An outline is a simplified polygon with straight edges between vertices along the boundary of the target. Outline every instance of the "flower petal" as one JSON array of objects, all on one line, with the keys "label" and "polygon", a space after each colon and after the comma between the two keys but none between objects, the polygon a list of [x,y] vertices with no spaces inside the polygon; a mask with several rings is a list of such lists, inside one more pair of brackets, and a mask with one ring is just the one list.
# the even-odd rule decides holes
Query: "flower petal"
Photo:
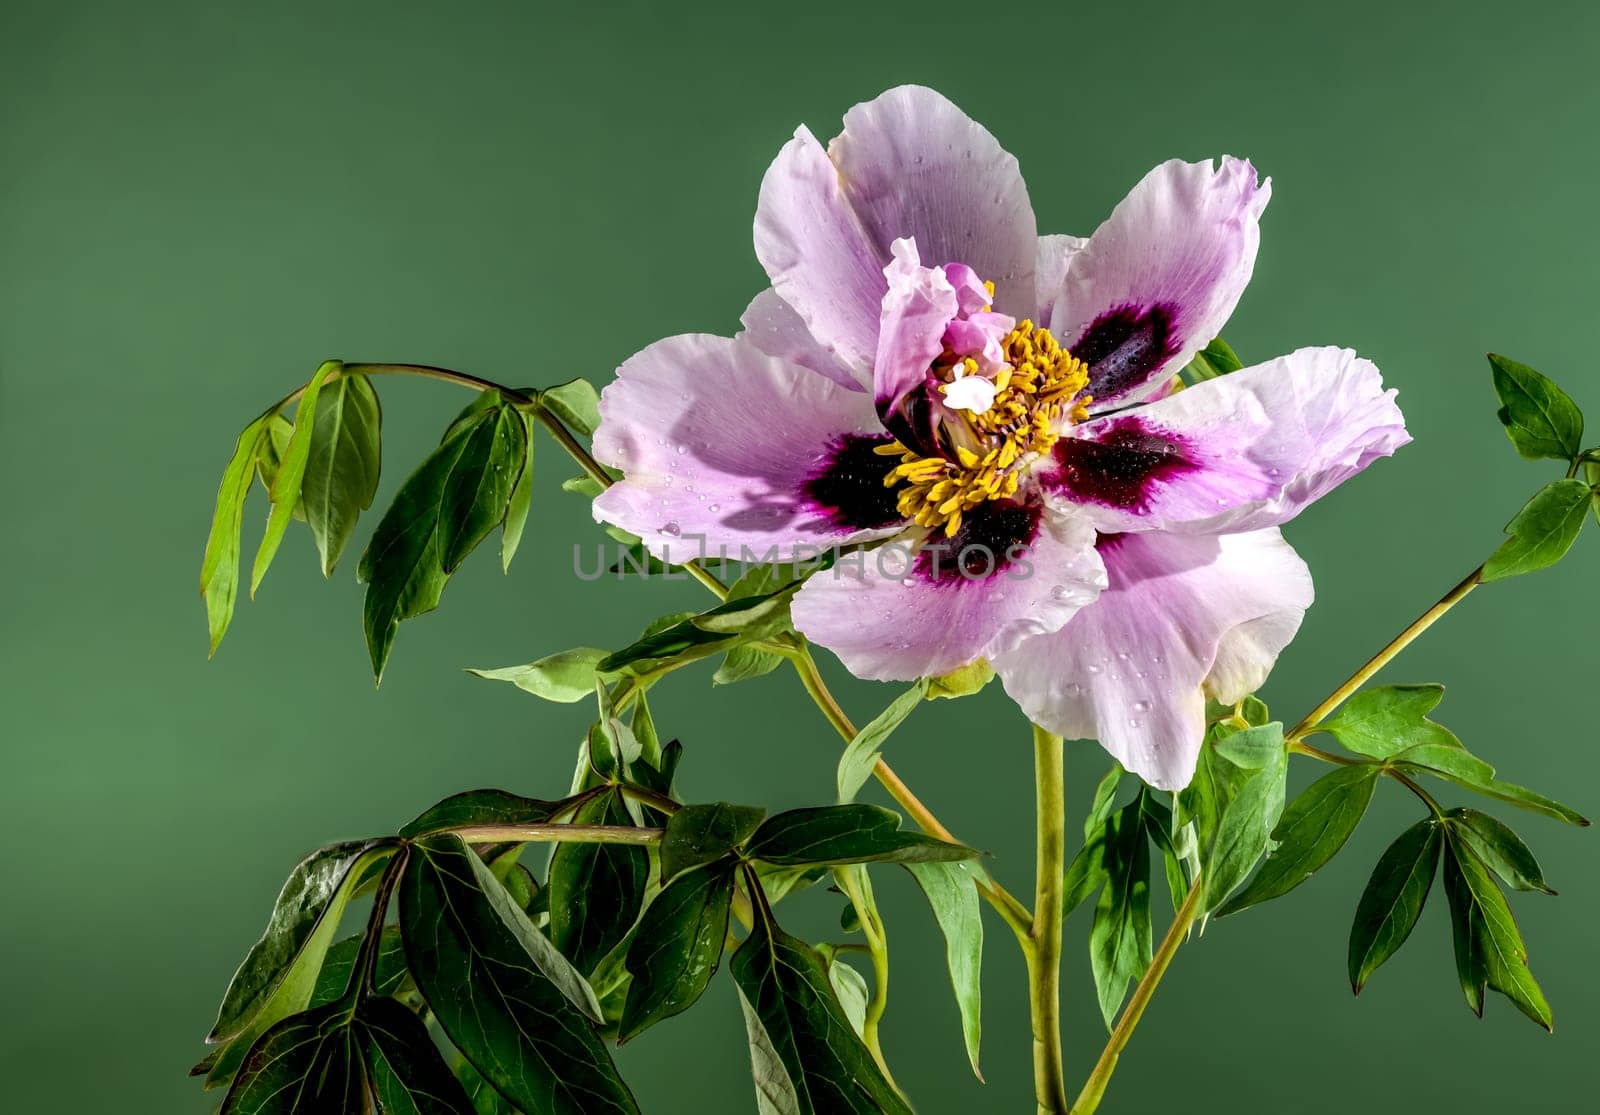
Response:
[{"label": "flower petal", "polygon": [[796,596],[791,609],[795,625],[809,639],[834,651],[853,675],[874,680],[905,680],[944,673],[980,658],[1002,653],[1027,638],[1056,630],[1096,595],[1105,582],[1104,570],[1094,550],[1092,530],[1080,519],[1054,516],[1007,501],[989,501],[970,512],[961,531],[945,546],[915,553],[900,542],[841,559],[833,568],[816,573]]},{"label": "flower petal", "polygon": [[883,479],[896,460],[871,451],[888,440],[865,392],[846,388],[804,367],[767,355],[746,341],[693,333],[661,340],[626,361],[600,398],[601,424],[593,440],[595,457],[626,475],[593,502],[596,517],[639,535],[654,554],[677,562],[723,549],[736,558],[744,545],[760,554],[777,545],[788,560],[791,550],[889,536],[903,525]]},{"label": "flower petal", "polygon": [[811,132],[802,126],[780,152],[763,177],[754,225],[755,251],[779,296],[795,310],[812,336],[848,368],[865,373],[874,364],[880,309],[886,285],[882,270],[888,259],[888,241],[875,241],[868,234],[843,194],[837,169]]},{"label": "flower petal", "polygon": [[935,419],[929,374],[930,365],[943,352],[945,332],[959,310],[959,295],[940,268],[922,267],[916,242],[904,238],[892,244],[893,260],[885,270],[889,290],[883,300],[877,352],[874,367],[874,397],[880,419],[903,443],[929,455],[935,452],[934,423]]},{"label": "flower petal", "polygon": [[1209,163],[1170,161],[1153,169],[1140,181],[1072,259],[1051,314],[1051,328],[1064,345],[1091,366],[1088,391],[1094,398],[1094,410],[1128,402],[1177,372],[1223,329],[1251,276],[1259,242],[1259,217],[1270,196],[1270,179],[1257,184],[1256,170],[1246,161],[1224,157],[1218,170]]},{"label": "flower petal", "polygon": [[771,288],[766,288],[753,299],[741,317],[744,330],[735,338],[748,341],[767,354],[810,369],[852,390],[864,390],[870,385],[865,370],[858,371],[848,368],[829,350],[812,336],[801,317]]},{"label": "flower petal", "polygon": [[1086,422],[1058,441],[1039,478],[1046,491],[1082,506],[1103,531],[1160,530],[1207,533],[1253,530],[1286,522],[1329,490],[1410,441],[1392,389],[1384,390],[1378,368],[1349,349],[1306,348],[1260,365],[1201,383],[1130,411]]},{"label": "flower petal", "polygon": [[853,108],[844,117],[844,131],[828,146],[846,195],[874,244],[885,256],[894,239],[914,238],[929,266],[960,262],[996,284],[995,309],[1018,316],[1033,314],[1036,222],[1017,160],[1001,147],[994,136],[941,94],[922,86],[901,86]]},{"label": "flower petal", "polygon": [[1051,234],[1038,237],[1035,270],[1035,324],[1050,329],[1053,307],[1059,295],[1072,259],[1089,243],[1086,238],[1062,234]]},{"label": "flower petal", "polygon": [[1107,569],[1109,588],[1057,632],[1029,640],[993,661],[1007,692],[1036,723],[1065,737],[1098,739],[1108,752],[1154,787],[1176,791],[1190,782],[1205,728],[1204,705],[1207,690],[1219,699],[1236,700],[1259,685],[1295,632],[1314,594],[1308,569],[1276,529],[1220,536],[1199,536],[1150,533],[1102,536],[1098,547]]}]

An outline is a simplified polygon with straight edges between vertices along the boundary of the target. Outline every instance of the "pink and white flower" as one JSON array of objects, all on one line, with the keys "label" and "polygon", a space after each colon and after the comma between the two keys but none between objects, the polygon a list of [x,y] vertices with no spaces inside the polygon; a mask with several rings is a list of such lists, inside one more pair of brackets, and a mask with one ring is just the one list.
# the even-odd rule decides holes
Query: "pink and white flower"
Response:
[{"label": "pink and white flower", "polygon": [[1310,348],[1178,391],[1173,378],[1225,325],[1252,273],[1269,186],[1245,160],[1162,164],[1147,174],[1090,237],[1040,236],[1017,163],[984,128],[935,91],[908,85],[852,109],[826,150],[803,126],[777,156],[762,184],[755,224],[755,250],[772,283],[747,308],[738,337],[669,337],[629,359],[603,394],[595,454],[625,477],[595,501],[595,516],[639,535],[655,554],[683,558],[686,538],[734,556],[894,541],[902,557],[885,562],[886,547],[810,579],[792,603],[795,626],[861,677],[886,680],[941,674],[981,657],[991,659],[1009,695],[1042,727],[1074,738],[1093,738],[1153,786],[1177,789],[1189,781],[1204,728],[1204,697],[1236,701],[1261,683],[1313,598],[1309,571],[1276,529],[1333,487],[1410,440],[1375,366],[1346,349]]}]

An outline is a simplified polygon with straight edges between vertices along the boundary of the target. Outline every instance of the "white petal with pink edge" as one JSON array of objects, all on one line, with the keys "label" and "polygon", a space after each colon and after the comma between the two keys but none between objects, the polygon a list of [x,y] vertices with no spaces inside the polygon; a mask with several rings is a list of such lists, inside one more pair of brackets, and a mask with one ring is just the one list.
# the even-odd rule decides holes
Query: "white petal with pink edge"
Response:
[{"label": "white petal with pink edge", "polygon": [[[797,595],[791,610],[796,628],[813,641],[832,650],[855,676],[876,680],[905,680],[946,673],[978,658],[998,655],[1032,637],[1056,630],[1097,595],[1105,583],[1105,570],[1093,547],[1094,532],[1081,519],[1043,515],[1037,520],[1037,532],[1020,560],[981,579],[957,574],[955,547],[937,554],[939,578],[925,575],[934,565],[926,553],[913,560],[907,547],[895,542],[813,575]],[[975,575],[981,566],[968,566]]]},{"label": "white petal with pink edge", "polygon": [[1050,327],[1062,343],[1089,365],[1093,410],[1133,401],[1164,382],[1221,332],[1250,279],[1259,246],[1259,218],[1270,196],[1270,180],[1259,182],[1251,163],[1229,157],[1219,165],[1170,161],[1150,170],[1071,259],[1050,315]]},{"label": "white petal with pink edge", "polygon": [[1109,587],[1058,631],[1025,641],[1013,651],[992,659],[1007,692],[1034,722],[1067,738],[1098,739],[1108,752],[1154,787],[1176,791],[1190,782],[1205,729],[1204,707],[1207,689],[1220,699],[1236,700],[1259,684],[1296,631],[1314,595],[1309,570],[1276,529],[1220,536],[1129,534],[1102,539],[1099,549],[1107,570]]},{"label": "white petal with pink edge", "polygon": [[1059,441],[1038,475],[1051,498],[1076,503],[1103,531],[1160,530],[1205,533],[1248,531],[1285,523],[1325,493],[1410,441],[1393,389],[1385,390],[1378,368],[1349,349],[1310,348],[1191,387],[1133,410],[1085,422]]},{"label": "white petal with pink edge", "polygon": [[738,557],[742,545],[764,554],[769,547],[813,547],[888,536],[899,527],[875,517],[873,527],[860,527],[863,505],[877,512],[892,501],[879,476],[832,476],[835,485],[857,479],[865,504],[850,506],[848,515],[815,497],[817,478],[826,475],[842,444],[866,446],[859,459],[888,468],[889,459],[872,455],[869,444],[886,440],[867,393],[844,387],[811,370],[768,355],[749,342],[701,334],[665,338],[629,359],[600,397],[601,424],[594,437],[594,454],[602,463],[622,470],[625,477],[594,500],[595,517],[639,535],[654,554],[679,561],[696,556],[697,545]]}]

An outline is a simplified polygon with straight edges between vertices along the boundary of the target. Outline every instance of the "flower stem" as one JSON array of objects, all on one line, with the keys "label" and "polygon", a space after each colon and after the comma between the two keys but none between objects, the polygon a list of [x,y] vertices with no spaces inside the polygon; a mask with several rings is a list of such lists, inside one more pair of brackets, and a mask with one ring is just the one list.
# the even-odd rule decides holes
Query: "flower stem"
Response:
[{"label": "flower stem", "polygon": [[866,1008],[862,1029],[862,1039],[888,1082],[898,1090],[881,1047],[879,1027],[887,1006],[889,983],[889,958],[885,927],[878,912],[865,865],[857,864],[834,868],[833,875],[836,883],[850,900],[859,920],[874,972],[874,988]]},{"label": "flower stem", "polygon": [[1071,1115],[1091,1115],[1098,1106],[1117,1064],[1121,1051],[1125,1048],[1172,960],[1200,911],[1203,890],[1202,879],[1197,875],[1144,976],[1139,983],[1117,1023],[1101,1055],[1071,1109]]},{"label": "flower stem", "polygon": [[1036,1098],[1039,1115],[1065,1115],[1067,1108],[1061,1039],[1060,976],[1064,907],[1064,876],[1066,861],[1064,766],[1063,739],[1036,726],[1033,730],[1035,761],[1037,813],[1036,899],[1028,940],[1032,946],[1026,949]]},{"label": "flower stem", "polygon": [[1309,713],[1285,736],[1288,741],[1295,742],[1312,733],[1322,721],[1456,604],[1468,595],[1480,582],[1484,567],[1480,565],[1400,633]]},{"label": "flower stem", "polygon": [[469,844],[553,842],[608,843],[647,845],[659,842],[663,834],[663,829],[638,827],[558,823],[518,825],[482,825],[459,828],[451,831]]}]

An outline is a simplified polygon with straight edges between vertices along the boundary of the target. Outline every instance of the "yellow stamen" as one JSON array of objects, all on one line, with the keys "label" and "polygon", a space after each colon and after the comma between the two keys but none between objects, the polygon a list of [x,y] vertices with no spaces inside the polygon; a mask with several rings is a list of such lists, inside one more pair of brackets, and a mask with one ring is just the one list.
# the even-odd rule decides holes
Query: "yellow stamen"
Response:
[{"label": "yellow stamen", "polygon": [[[1082,393],[1088,381],[1087,366],[1061,347],[1049,331],[1024,319],[1001,342],[1007,364],[994,377],[996,396],[990,408],[981,414],[962,411],[961,437],[979,442],[978,446],[953,445],[954,462],[942,456],[923,457],[896,441],[875,448],[875,453],[902,457],[885,479],[885,486],[904,485],[897,498],[898,510],[923,528],[939,529],[950,538],[959,530],[964,514],[988,500],[1015,497],[1025,467],[1052,447],[1064,425],[1084,421],[1089,397]],[[953,368],[960,363],[963,374],[977,374],[979,368],[972,358],[951,359],[937,367]]]}]

